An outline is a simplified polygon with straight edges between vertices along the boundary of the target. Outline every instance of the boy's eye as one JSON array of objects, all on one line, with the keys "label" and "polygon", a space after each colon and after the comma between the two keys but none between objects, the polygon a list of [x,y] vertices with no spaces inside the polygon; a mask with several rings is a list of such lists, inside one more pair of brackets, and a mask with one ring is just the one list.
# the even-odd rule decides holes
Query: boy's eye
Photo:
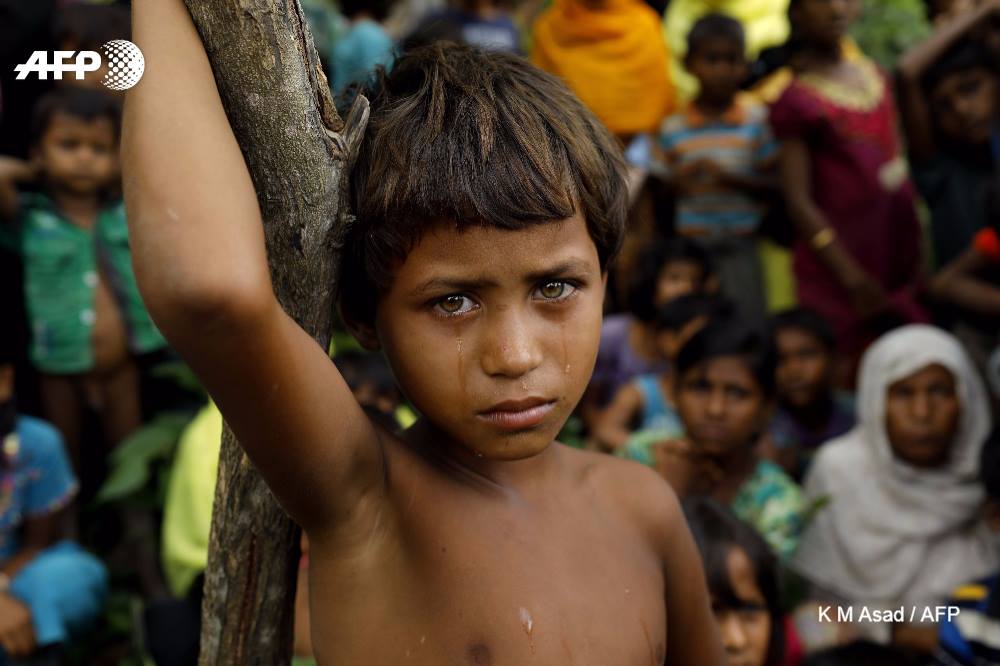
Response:
[{"label": "boy's eye", "polygon": [[567,297],[575,291],[575,287],[567,282],[556,280],[543,283],[536,291],[544,300],[558,300]]},{"label": "boy's eye", "polygon": [[472,300],[465,296],[459,295],[449,295],[439,300],[435,306],[439,311],[448,316],[460,315],[472,310],[474,306]]}]

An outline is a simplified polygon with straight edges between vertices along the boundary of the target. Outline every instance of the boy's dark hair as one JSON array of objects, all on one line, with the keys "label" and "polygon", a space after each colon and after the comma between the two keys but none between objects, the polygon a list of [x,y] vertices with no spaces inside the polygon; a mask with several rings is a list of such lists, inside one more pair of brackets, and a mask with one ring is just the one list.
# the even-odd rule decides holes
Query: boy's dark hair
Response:
[{"label": "boy's dark hair", "polygon": [[993,500],[1000,501],[1000,426],[993,429],[983,446],[980,456],[979,478],[985,489],[988,497]]},{"label": "boy's dark hair", "polygon": [[371,15],[374,20],[380,22],[384,20],[389,14],[393,5],[393,0],[339,0],[338,4],[342,14],[348,18],[352,18],[362,13],[366,12]]},{"label": "boy's dark hair", "polygon": [[119,136],[121,121],[121,108],[118,100],[109,94],[99,90],[69,86],[54,89],[40,98],[33,109],[29,127],[29,140],[31,146],[37,146],[48,128],[54,114],[60,113],[89,122],[104,117],[112,121],[115,137]]},{"label": "boy's dark hair", "polygon": [[769,325],[772,340],[775,340],[778,332],[785,329],[793,329],[803,331],[815,338],[829,351],[835,350],[836,340],[833,332],[827,320],[814,310],[799,307],[785,310],[771,317]]},{"label": "boy's dark hair", "polygon": [[881,645],[866,641],[857,641],[850,644],[828,649],[806,658],[801,666],[885,666],[890,664],[894,666],[915,666],[926,663],[925,658],[903,648],[889,645]]},{"label": "boy's dark hair", "polygon": [[996,76],[999,69],[989,49],[978,41],[969,39],[961,41],[947,51],[925,70],[921,78],[922,85],[926,93],[932,92],[944,79],[958,73],[978,69],[983,69],[991,72]]},{"label": "boy's dark hair", "polygon": [[700,364],[716,358],[734,356],[743,358],[766,398],[774,395],[776,360],[776,353],[769,337],[742,322],[737,314],[726,317],[722,316],[713,318],[682,347],[676,360],[676,376],[680,378],[693,368]]},{"label": "boy's dark hair", "polygon": [[657,311],[653,324],[656,331],[678,331],[690,322],[699,317],[705,316],[710,319],[718,317],[729,317],[736,311],[731,301],[713,294],[697,293],[681,295],[660,307]]},{"label": "boy's dark hair", "polygon": [[728,509],[712,499],[701,497],[684,500],[683,510],[703,562],[709,591],[715,605],[722,608],[739,609],[745,605],[734,590],[730,579],[728,559],[733,547],[742,550],[753,567],[755,583],[764,597],[771,624],[771,630],[765,666],[776,666],[784,660],[784,621],[780,601],[778,566],[776,558],[766,543],[754,529],[742,522]]},{"label": "boy's dark hair", "polygon": [[459,230],[480,226],[517,230],[582,214],[604,270],[617,253],[624,232],[627,198],[623,153],[609,132],[556,77],[544,72],[519,57],[448,43],[437,43],[405,53],[388,74],[381,68],[368,95],[371,102],[370,120],[351,179],[351,201],[356,220],[346,239],[339,299],[344,313],[360,322],[372,322],[377,296],[390,285],[394,270],[425,232],[443,223]]},{"label": "boy's dark hair", "polygon": [[104,43],[116,39],[131,39],[131,23],[130,12],[127,7],[118,5],[100,5],[88,3],[73,3],[62,6],[57,13],[53,26],[54,41],[60,48],[67,47],[73,50],[98,50]]},{"label": "boy's dark hair", "polygon": [[710,13],[697,20],[689,32],[687,38],[687,51],[686,58],[692,58],[709,40],[718,39],[725,39],[738,43],[741,51],[745,51],[746,45],[745,31],[742,24],[736,19],[728,15],[720,13]]},{"label": "boy's dark hair", "polygon": [[627,309],[638,320],[649,323],[655,321],[657,310],[655,299],[659,275],[669,263],[684,261],[694,263],[702,269],[703,280],[708,278],[711,273],[711,266],[709,256],[701,246],[688,238],[657,239],[641,252],[631,270],[630,283],[627,298]]}]

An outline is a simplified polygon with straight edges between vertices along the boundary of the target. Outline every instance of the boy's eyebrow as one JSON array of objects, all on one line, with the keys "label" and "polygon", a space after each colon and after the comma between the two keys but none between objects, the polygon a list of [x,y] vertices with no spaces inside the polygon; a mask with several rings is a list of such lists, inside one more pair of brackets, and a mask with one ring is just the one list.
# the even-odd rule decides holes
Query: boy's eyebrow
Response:
[{"label": "boy's eyebrow", "polygon": [[[469,279],[455,278],[444,278],[434,277],[422,283],[414,289],[413,294],[420,294],[433,291],[471,291],[498,286],[496,281],[488,278]],[[590,263],[584,260],[576,258],[570,258],[556,265],[528,273],[525,277],[525,282],[536,282],[540,280],[570,273],[576,273],[587,272],[591,267]]]}]

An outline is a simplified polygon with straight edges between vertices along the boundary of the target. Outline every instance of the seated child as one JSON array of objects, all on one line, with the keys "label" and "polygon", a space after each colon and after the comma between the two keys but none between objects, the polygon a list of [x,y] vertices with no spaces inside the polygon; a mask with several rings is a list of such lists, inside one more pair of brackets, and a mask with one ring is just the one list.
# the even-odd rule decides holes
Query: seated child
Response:
[{"label": "seated child", "polygon": [[765,337],[732,318],[717,318],[692,337],[678,353],[674,374],[674,401],[685,430],[683,437],[659,444],[654,450],[656,465],[681,497],[709,496],[730,507],[738,518],[753,526],[781,558],[788,558],[795,551],[807,506],[799,488],[777,465],[758,457],[757,445],[769,422],[773,404],[775,354]]},{"label": "seated child", "polygon": [[684,512],[701,556],[707,579],[713,610],[730,664],[741,666],[778,666],[784,663],[785,643],[785,618],[780,606],[778,562],[768,546],[752,528],[739,520],[725,507],[712,499],[694,498],[683,502]]},{"label": "seated child", "polygon": [[139,283],[153,316],[199,376],[279,502],[308,535],[313,649],[319,664],[563,663],[712,665],[724,663],[697,556],[675,497],[667,486],[640,465],[566,447],[552,441],[584,392],[598,348],[606,270],[623,233],[625,189],[621,156],[610,135],[557,80],[517,57],[443,43],[404,54],[370,92],[371,116],[352,176],[351,201],[356,219],[345,241],[339,300],[345,320],[367,350],[382,349],[403,392],[422,417],[402,434],[385,431],[367,417],[324,350],[282,310],[271,287],[261,216],[248,170],[228,124],[203,47],[182,0],[141,0],[133,3],[134,37],[152,66],[128,95],[124,151],[131,176],[125,182]]},{"label": "seated child", "polygon": [[801,480],[816,450],[825,442],[844,434],[854,426],[855,410],[851,398],[835,391],[833,385],[833,358],[836,352],[835,340],[828,324],[820,315],[808,309],[798,308],[779,313],[770,319],[770,333],[777,355],[776,378],[777,409],[762,447],[762,454],[780,465],[796,480]]},{"label": "seated child", "polygon": [[[631,459],[652,465],[648,447],[652,442],[681,435],[683,428],[673,405],[672,392],[673,375],[671,369],[680,348],[713,316],[732,309],[731,304],[716,297],[703,294],[689,294],[679,297],[660,307],[654,325],[659,352],[667,364],[663,371],[639,375],[620,389],[608,407],[602,411],[594,436],[599,448],[613,452],[621,452]],[[636,441],[633,431],[639,431],[641,437]]]},{"label": "seated child", "polygon": [[135,355],[161,349],[166,345],[143,305],[133,274],[124,204],[113,196],[119,173],[118,152],[119,102],[96,89],[64,88],[51,92],[38,102],[31,125],[32,165],[42,189],[38,192],[22,192],[19,199],[11,181],[0,182],[0,217],[17,223],[24,266],[25,301],[32,332],[30,359],[39,372],[44,414],[62,433],[75,468],[79,469],[81,425],[87,407],[98,412],[108,447],[118,443],[139,424],[141,411]]},{"label": "seated child", "polygon": [[78,488],[58,432],[44,421],[17,414],[14,392],[14,372],[10,357],[0,355],[0,501],[0,651],[0,664],[8,664],[10,659],[32,658],[31,663],[62,663],[59,659],[70,640],[78,637],[100,616],[107,591],[107,574],[103,565],[66,537],[66,508],[72,501]]},{"label": "seated child", "polygon": [[[959,615],[942,621],[939,627],[939,645],[935,663],[941,666],[976,666],[980,664],[1000,663],[1000,571],[994,571],[988,577],[960,586],[953,593],[948,605],[960,608]],[[986,499],[983,513],[987,526],[994,532],[1000,531],[1000,429],[994,429],[984,446],[980,458],[979,477],[985,490]]]},{"label": "seated child", "polygon": [[710,14],[697,21],[689,34],[685,66],[700,82],[700,93],[683,111],[666,119],[660,129],[659,142],[667,177],[677,196],[676,229],[680,235],[697,239],[712,251],[724,295],[734,300],[747,316],[762,318],[766,310],[761,269],[755,235],[766,210],[765,199],[777,191],[776,171],[777,147],[771,135],[765,107],[738,96],[740,87],[748,72],[743,27],[735,19],[719,14]]},{"label": "seated child", "polygon": [[990,0],[980,4],[975,10],[962,13],[938,26],[931,36],[908,51],[899,62],[901,108],[915,180],[931,210],[934,249],[938,266],[948,264],[970,245],[975,234],[987,225],[986,193],[992,181],[997,159],[991,151],[991,132],[999,131],[1000,67],[986,45],[972,36],[976,29],[994,18],[1000,20],[1000,2]]},{"label": "seated child", "polygon": [[660,351],[654,324],[658,309],[677,297],[694,292],[702,292],[710,286],[711,270],[706,253],[696,244],[686,239],[659,239],[643,250],[630,274],[631,282],[628,294],[628,312],[606,317],[602,325],[600,345],[592,378],[580,408],[585,423],[591,430],[596,427],[600,410],[606,407],[621,388],[637,376],[660,372],[668,366]]},{"label": "seated child", "polygon": [[353,81],[364,82],[373,75],[377,66],[391,67],[394,57],[394,44],[382,25],[390,10],[390,0],[339,0],[339,8],[349,22],[346,32],[336,39],[331,50],[330,64],[333,77],[331,89],[334,93],[339,93]]}]

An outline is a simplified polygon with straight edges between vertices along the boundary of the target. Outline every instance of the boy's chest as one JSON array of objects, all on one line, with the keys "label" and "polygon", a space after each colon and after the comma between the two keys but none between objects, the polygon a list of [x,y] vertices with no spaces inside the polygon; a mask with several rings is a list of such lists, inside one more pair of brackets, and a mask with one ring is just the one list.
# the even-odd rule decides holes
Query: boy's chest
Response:
[{"label": "boy's chest", "polygon": [[[328,648],[331,663],[363,663],[466,664],[662,664],[666,638],[663,583],[659,561],[637,535],[605,516],[569,511],[558,515],[529,510],[508,514],[484,512],[475,520],[464,520],[463,512],[446,511],[412,518],[401,541],[392,544],[364,576],[346,581],[335,566],[327,573],[314,553],[311,586],[315,642],[322,653]],[[357,619],[356,631],[345,636],[343,622],[349,615]],[[339,598],[342,606],[324,614],[322,604]],[[350,642],[347,654],[338,648]]]}]

